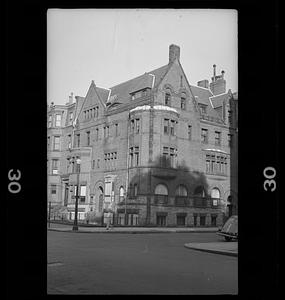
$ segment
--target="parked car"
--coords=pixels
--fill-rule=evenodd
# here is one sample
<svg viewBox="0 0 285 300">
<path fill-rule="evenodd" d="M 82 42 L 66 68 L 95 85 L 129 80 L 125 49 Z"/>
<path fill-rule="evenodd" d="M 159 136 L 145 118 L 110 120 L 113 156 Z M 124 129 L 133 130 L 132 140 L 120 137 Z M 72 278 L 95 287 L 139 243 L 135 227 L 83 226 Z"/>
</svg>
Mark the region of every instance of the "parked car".
<svg viewBox="0 0 285 300">
<path fill-rule="evenodd" d="M 217 234 L 224 237 L 226 241 L 237 240 L 238 238 L 238 216 L 236 215 L 234 215 L 230 217 L 218 231 Z"/>
</svg>

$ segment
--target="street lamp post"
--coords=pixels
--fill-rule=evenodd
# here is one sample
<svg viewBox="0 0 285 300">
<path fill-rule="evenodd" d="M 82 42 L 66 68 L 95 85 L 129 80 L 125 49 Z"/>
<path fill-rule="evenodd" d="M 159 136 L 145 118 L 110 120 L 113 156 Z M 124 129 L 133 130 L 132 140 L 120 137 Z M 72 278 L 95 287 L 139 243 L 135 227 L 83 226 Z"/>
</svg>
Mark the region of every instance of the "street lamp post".
<svg viewBox="0 0 285 300">
<path fill-rule="evenodd" d="M 73 229 L 71 230 L 76 231 L 78 231 L 78 224 L 77 220 L 78 214 L 78 206 L 79 190 L 79 183 L 80 167 L 81 161 L 78 157 L 76 160 L 77 172 L 77 185 L 76 194 L 75 209 L 74 222 Z"/>
</svg>

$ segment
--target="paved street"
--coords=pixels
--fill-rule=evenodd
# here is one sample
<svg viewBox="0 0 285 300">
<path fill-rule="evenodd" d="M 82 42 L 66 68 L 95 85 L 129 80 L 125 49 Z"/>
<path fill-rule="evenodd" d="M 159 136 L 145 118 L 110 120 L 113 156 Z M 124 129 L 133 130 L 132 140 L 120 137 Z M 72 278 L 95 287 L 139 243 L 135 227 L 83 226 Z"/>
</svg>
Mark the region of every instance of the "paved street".
<svg viewBox="0 0 285 300">
<path fill-rule="evenodd" d="M 48 240 L 47 290 L 49 294 L 237 294 L 238 288 L 238 258 L 223 255 L 201 252 L 185 248 L 183 244 L 193 242 L 215 242 L 220 239 L 215 233 L 182 233 L 126 234 L 94 234 L 48 231 Z"/>
</svg>

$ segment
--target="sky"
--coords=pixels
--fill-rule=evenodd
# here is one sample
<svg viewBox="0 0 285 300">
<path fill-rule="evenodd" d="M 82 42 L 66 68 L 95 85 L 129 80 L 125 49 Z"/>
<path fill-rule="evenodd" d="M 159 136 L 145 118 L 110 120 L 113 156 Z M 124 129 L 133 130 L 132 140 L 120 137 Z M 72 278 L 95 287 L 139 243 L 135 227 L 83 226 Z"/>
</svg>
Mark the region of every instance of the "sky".
<svg viewBox="0 0 285 300">
<path fill-rule="evenodd" d="M 71 91 L 75 95 L 85 97 L 92 80 L 100 87 L 108 88 L 167 64 L 168 58 L 169 45 L 174 44 L 180 46 L 180 62 L 190 83 L 196 85 L 199 80 L 207 79 L 210 81 L 213 74 L 213 64 L 216 64 L 216 70 L 217 76 L 224 70 L 228 89 L 235 93 L 238 89 L 238 52 L 237 11 L 224 9 L 116 9 L 49 9 L 47 13 L 47 103 L 66 104 Z"/>
</svg>

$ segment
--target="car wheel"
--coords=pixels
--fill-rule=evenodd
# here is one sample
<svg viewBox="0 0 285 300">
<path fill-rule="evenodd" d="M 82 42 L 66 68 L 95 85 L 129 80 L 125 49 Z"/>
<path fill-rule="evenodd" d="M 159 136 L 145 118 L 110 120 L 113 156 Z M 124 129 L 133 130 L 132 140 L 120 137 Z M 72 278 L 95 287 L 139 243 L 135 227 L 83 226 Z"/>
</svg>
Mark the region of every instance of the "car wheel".
<svg viewBox="0 0 285 300">
<path fill-rule="evenodd" d="M 227 236 L 225 236 L 225 240 L 228 242 L 232 240 L 232 238 Z"/>
</svg>

